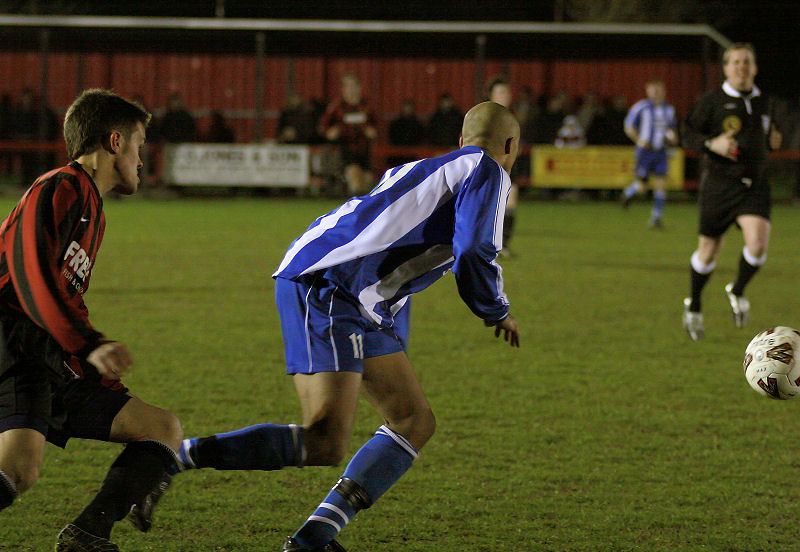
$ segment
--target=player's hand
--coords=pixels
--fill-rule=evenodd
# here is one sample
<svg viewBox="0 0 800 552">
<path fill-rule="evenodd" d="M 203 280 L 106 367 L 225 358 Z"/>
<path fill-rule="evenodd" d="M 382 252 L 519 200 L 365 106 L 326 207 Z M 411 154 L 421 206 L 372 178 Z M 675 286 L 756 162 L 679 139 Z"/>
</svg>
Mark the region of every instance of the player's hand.
<svg viewBox="0 0 800 552">
<path fill-rule="evenodd" d="M 106 378 L 114 380 L 118 380 L 133 363 L 132 356 L 125 345 L 118 342 L 110 341 L 102 344 L 93 350 L 87 357 L 87 361 L 96 367 L 99 373 Z"/>
<path fill-rule="evenodd" d="M 485 325 L 495 328 L 495 337 L 500 337 L 501 331 L 504 335 L 504 340 L 509 343 L 512 347 L 519 347 L 520 343 L 518 326 L 515 319 L 510 315 L 503 320 L 496 322 L 485 321 Z"/>
<path fill-rule="evenodd" d="M 716 137 L 711 140 L 709 147 L 711 151 L 723 157 L 736 161 L 738 157 L 738 141 L 734 138 L 734 130 L 730 130 Z"/>
<path fill-rule="evenodd" d="M 673 129 L 669 128 L 665 133 L 665 137 L 670 145 L 676 145 L 678 142 L 677 135 Z"/>
<path fill-rule="evenodd" d="M 782 142 L 782 134 L 773 124 L 770 128 L 769 139 L 769 145 L 771 150 L 777 150 L 781 148 Z"/>
<path fill-rule="evenodd" d="M 638 139 L 637 144 L 638 147 L 645 150 L 650 149 L 651 145 L 649 141 L 645 138 L 644 139 L 643 137 Z"/>
</svg>

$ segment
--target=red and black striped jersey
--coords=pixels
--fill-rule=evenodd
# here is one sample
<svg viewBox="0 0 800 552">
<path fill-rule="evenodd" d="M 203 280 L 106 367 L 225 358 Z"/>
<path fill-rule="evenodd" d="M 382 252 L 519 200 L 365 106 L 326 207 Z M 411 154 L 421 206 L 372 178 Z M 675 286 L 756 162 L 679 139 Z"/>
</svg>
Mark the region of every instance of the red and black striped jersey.
<svg viewBox="0 0 800 552">
<path fill-rule="evenodd" d="M 103 342 L 103 335 L 92 327 L 83 298 L 88 286 L 96 255 L 101 243 L 105 227 L 102 199 L 92 179 L 77 162 L 46 173 L 36 180 L 0 226 L 0 306 L 24 312 L 31 320 L 51 334 L 64 349 L 75 356 L 84 357 Z"/>
</svg>

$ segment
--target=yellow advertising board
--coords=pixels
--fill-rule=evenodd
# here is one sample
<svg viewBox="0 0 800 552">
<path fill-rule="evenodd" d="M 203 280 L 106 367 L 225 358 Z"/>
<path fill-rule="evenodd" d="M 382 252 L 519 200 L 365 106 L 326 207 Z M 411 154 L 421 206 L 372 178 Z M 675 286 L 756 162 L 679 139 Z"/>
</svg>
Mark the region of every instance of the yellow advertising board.
<svg viewBox="0 0 800 552">
<path fill-rule="evenodd" d="M 622 189 L 633 181 L 635 164 L 635 148 L 626 146 L 589 146 L 578 148 L 558 148 L 554 146 L 537 146 L 531 149 L 531 183 L 534 187 L 555 188 Z M 684 180 L 684 153 L 680 148 L 670 148 L 668 155 L 668 168 L 667 181 L 668 189 L 683 190 Z"/>
</svg>

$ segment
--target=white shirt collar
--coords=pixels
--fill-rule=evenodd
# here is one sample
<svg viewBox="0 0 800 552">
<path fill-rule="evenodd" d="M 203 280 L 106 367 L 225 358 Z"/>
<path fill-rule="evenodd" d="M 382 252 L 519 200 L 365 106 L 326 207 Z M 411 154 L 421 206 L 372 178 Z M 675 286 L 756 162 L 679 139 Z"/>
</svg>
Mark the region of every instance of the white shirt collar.
<svg viewBox="0 0 800 552">
<path fill-rule="evenodd" d="M 741 92 L 737 90 L 726 80 L 722 86 L 724 92 L 728 95 L 734 97 L 739 97 L 747 99 L 750 99 L 761 95 L 760 89 L 754 84 L 751 93 L 747 95 L 742 94 Z"/>
</svg>

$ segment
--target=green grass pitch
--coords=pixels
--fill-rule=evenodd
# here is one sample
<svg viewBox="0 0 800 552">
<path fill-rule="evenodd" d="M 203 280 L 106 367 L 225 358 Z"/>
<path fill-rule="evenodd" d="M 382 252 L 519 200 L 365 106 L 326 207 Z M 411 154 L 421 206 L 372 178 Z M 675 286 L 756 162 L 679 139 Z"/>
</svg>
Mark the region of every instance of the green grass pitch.
<svg viewBox="0 0 800 552">
<path fill-rule="evenodd" d="M 667 205 L 664 231 L 647 230 L 649 205 L 639 202 L 626 211 L 611 203 L 523 203 L 519 208 L 513 259 L 501 260 L 512 309 L 521 326 L 522 348 L 516 351 L 497 339 L 459 301 L 451 275 L 414 298 L 410 355 L 438 418 L 438 430 L 408 474 L 371 509 L 358 514 L 339 540 L 352 552 L 459 550 L 505 552 L 698 551 L 747 552 L 797 549 L 800 457 L 799 404 L 762 399 L 745 384 L 741 364 L 744 348 L 754 333 L 773 325 L 799 326 L 797 207 L 776 206 L 768 262 L 747 290 L 754 309 L 747 329 L 733 328 L 722 287 L 732 278 L 743 241 L 734 228 L 705 294 L 706 341 L 693 344 L 680 327 L 682 300 L 688 289 L 687 265 L 696 242 L 696 207 L 686 202 Z M 291 240 L 335 202 L 284 198 L 159 201 L 135 198 L 106 203 L 107 229 L 86 300 L 97 328 L 129 345 L 137 362 L 125 381 L 143 399 L 177 413 L 190 437 L 262 422 L 299 422 L 299 408 L 290 379 L 283 374 L 283 352 L 270 275 Z M 119 523 L 112 537 L 125 552 L 275 552 L 328 492 L 343 467 L 264 472 L 192 472 L 178 476 L 160 506 L 153 531 L 141 535 L 126 523 Z M 64 451 L 48 446 L 40 482 L 0 517 L 0 551 L 51 551 L 56 533 L 90 500 L 121 445 L 73 440 Z M 354 452 L 382 422 L 366 403 L 360 406 L 351 448 Z M 13 200 L 6 198 L 0 206 L 7 213 Z"/>
</svg>

